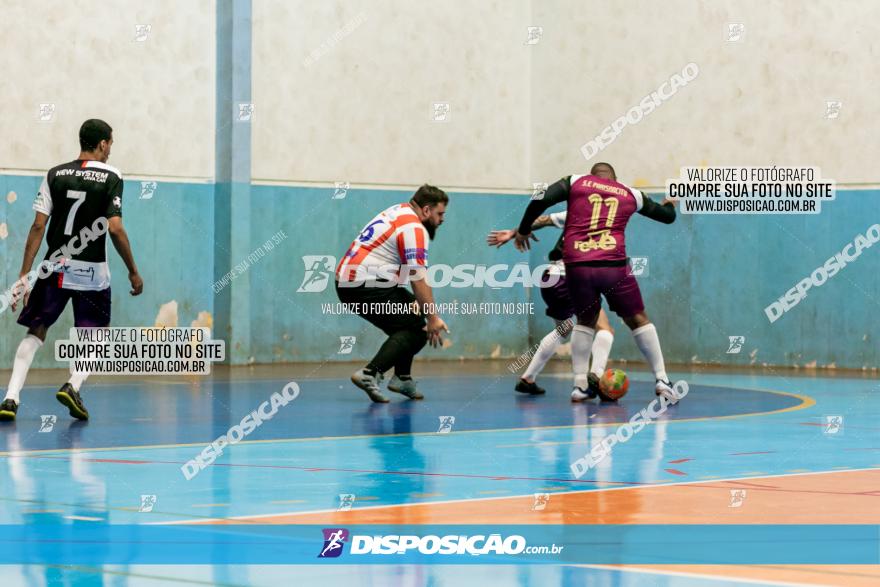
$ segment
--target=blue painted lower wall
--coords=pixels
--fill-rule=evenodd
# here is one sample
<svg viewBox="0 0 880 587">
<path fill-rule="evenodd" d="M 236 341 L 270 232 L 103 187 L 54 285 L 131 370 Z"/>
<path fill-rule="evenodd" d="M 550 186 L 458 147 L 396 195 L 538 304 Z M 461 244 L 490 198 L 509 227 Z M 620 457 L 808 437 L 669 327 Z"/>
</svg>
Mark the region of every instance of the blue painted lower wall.
<svg viewBox="0 0 880 587">
<path fill-rule="evenodd" d="M 107 247 L 111 270 L 113 294 L 112 319 L 116 326 L 154 324 L 161 305 L 173 301 L 178 303 L 178 325 L 187 326 L 203 311 L 214 313 L 214 296 L 211 289 L 214 253 L 213 185 L 205 184 L 159 182 L 151 198 L 141 199 L 141 182 L 125 180 L 123 200 L 123 221 L 129 236 L 137 265 L 144 280 L 144 293 L 137 297 L 130 296 L 126 269 L 108 238 Z M 8 225 L 8 237 L 0 241 L 0 286 L 5 291 L 18 277 L 26 236 L 34 217 L 31 206 L 42 178 L 33 176 L 0 176 L 0 221 Z M 15 351 L 26 330 L 15 322 L 17 316 L 8 309 L 0 314 L 0 368 L 11 368 Z M 54 368 L 60 365 L 53 360 L 53 340 L 65 337 L 73 325 L 72 310 L 68 309 L 50 331 L 46 343 L 35 358 L 34 367 Z M 9 192 L 15 192 L 16 198 L 12 204 L 7 201 Z M 36 259 L 41 260 L 46 252 L 45 242 Z"/>
<path fill-rule="evenodd" d="M 253 185 L 248 216 L 215 207 L 215 185 L 160 182 L 152 199 L 140 199 L 140 182 L 126 182 L 125 221 L 146 286 L 144 296 L 132 299 L 127 293 L 126 273 L 115 252 L 110 252 L 114 283 L 114 324 L 153 324 L 160 304 L 177 300 L 180 325 L 189 325 L 201 311 L 211 312 L 216 325 L 233 323 L 214 311 L 245 312 L 227 345 L 233 363 L 368 359 L 380 344 L 382 334 L 359 318 L 322 313 L 322 304 L 337 303 L 331 281 L 323 292 L 297 293 L 305 274 L 303 255 L 326 255 L 338 258 L 365 223 L 383 208 L 408 199 L 409 192 L 354 189 L 338 200 L 329 189 Z M 669 227 L 637 216 L 628 229 L 628 254 L 649 258 L 648 274 L 639 278 L 648 313 L 658 327 L 667 362 L 875 368 L 879 363 L 877 314 L 880 307 L 880 247 L 872 247 L 771 325 L 763 309 L 879 220 L 880 191 L 843 191 L 816 216 L 681 216 Z M 542 263 L 559 232 L 551 227 L 537 233 L 541 240 L 529 255 L 521 255 L 509 244 L 499 250 L 485 246 L 485 235 L 493 228 L 513 228 L 528 201 L 526 196 L 453 192 L 446 220 L 431 245 L 431 264 Z M 423 358 L 518 357 L 552 328 L 536 290 L 482 288 L 442 288 L 434 293 L 438 302 L 533 302 L 535 315 L 448 315 L 451 346 L 441 350 L 425 349 Z M 4 289 L 16 279 L 26 233 L 32 218 L 30 206 L 40 178 L 0 175 L 0 194 L 17 193 L 15 203 L 0 202 L 0 221 L 8 224 L 9 236 L 0 241 Z M 0 358 L 8 366 L 23 332 L 8 310 L 1 315 Z M 641 359 L 624 325 L 614 318 L 617 333 L 612 359 Z M 281 230 L 286 236 L 252 263 L 246 260 Z M 213 283 L 238 265 L 243 268 L 215 295 Z M 339 354 L 340 336 L 357 336 L 352 354 Z M 739 354 L 728 353 L 728 336 L 746 336 Z M 56 366 L 47 347 L 37 358 L 36 367 Z M 50 341 L 73 323 L 69 312 L 50 334 Z M 221 296 L 229 296 L 229 305 L 217 303 Z"/>
</svg>

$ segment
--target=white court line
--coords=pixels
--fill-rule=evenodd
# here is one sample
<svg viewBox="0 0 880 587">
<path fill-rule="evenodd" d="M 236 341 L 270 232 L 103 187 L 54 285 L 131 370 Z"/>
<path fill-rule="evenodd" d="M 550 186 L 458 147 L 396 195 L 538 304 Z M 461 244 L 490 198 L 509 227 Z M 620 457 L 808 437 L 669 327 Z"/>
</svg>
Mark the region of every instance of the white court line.
<svg viewBox="0 0 880 587">
<path fill-rule="evenodd" d="M 618 491 L 687 485 L 702 485 L 751 480 L 818 475 L 833 473 L 840 473 L 870 471 L 880 471 L 878 467 L 866 467 L 843 471 L 837 470 L 816 471 L 804 473 L 790 473 L 745 477 L 726 478 L 701 481 L 685 481 L 669 483 L 630 485 L 619 487 L 602 487 L 554 492 L 551 495 L 561 495 L 590 492 Z M 163 522 L 149 522 L 148 525 L 160 525 L 201 523 L 205 524 L 230 520 L 255 520 L 281 516 L 295 516 L 332 513 L 338 509 L 323 509 L 321 510 L 286 512 L 266 514 L 235 516 L 223 518 L 204 518 L 196 520 L 187 520 Z M 461 503 L 469 503 L 485 501 L 523 499 L 534 499 L 533 493 L 512 496 L 457 499 L 359 507 L 355 511 L 422 506 L 428 506 Z"/>
</svg>

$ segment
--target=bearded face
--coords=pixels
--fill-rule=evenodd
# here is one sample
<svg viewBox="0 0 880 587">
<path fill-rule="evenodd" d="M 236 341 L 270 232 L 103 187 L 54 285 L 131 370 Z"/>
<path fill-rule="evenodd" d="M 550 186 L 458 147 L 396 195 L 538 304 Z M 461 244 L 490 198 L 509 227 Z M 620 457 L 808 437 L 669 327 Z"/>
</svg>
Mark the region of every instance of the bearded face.
<svg viewBox="0 0 880 587">
<path fill-rule="evenodd" d="M 430 240 L 434 239 L 438 227 L 443 223 L 446 209 L 446 203 L 442 203 L 434 206 L 423 208 L 423 213 L 424 217 L 420 220 L 428 233 Z"/>
</svg>

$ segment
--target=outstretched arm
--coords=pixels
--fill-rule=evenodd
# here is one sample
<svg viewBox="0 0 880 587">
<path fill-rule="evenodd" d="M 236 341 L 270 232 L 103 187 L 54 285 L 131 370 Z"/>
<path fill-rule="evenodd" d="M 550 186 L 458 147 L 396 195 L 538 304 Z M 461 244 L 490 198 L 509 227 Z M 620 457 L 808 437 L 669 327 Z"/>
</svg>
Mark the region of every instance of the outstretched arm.
<svg viewBox="0 0 880 587">
<path fill-rule="evenodd" d="M 516 243 L 516 248 L 522 252 L 530 248 L 529 240 L 530 236 L 534 239 L 532 235 L 532 225 L 547 209 L 556 204 L 567 200 L 570 187 L 570 176 L 559 180 L 547 188 L 543 198 L 538 200 L 532 200 L 526 210 L 519 225 L 517 232 L 514 236 Z"/>
<path fill-rule="evenodd" d="M 651 219 L 666 224 L 672 224 L 675 220 L 676 214 L 673 201 L 668 199 L 664 200 L 662 204 L 658 204 L 649 197 L 643 191 L 643 204 L 638 213 Z"/>
<path fill-rule="evenodd" d="M 515 229 L 509 230 L 495 230 L 490 232 L 486 239 L 489 246 L 493 246 L 500 247 L 509 241 L 513 239 L 516 233 Z M 531 227 L 533 231 L 546 227 L 555 225 L 550 215 L 541 215 L 532 223 Z"/>
</svg>

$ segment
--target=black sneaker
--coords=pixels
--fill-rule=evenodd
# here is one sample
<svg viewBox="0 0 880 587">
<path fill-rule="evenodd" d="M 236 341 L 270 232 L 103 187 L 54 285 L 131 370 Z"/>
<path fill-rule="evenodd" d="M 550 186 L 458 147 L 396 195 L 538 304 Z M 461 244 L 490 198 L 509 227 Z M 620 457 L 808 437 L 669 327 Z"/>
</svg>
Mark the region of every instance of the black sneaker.
<svg viewBox="0 0 880 587">
<path fill-rule="evenodd" d="M 531 395 L 541 395 L 545 394 L 545 389 L 541 388 L 534 382 L 529 383 L 522 379 L 519 379 L 515 387 L 515 391 L 526 394 Z"/>
<path fill-rule="evenodd" d="M 12 399 L 4 399 L 2 403 L 0 403 L 0 421 L 14 421 L 15 419 L 18 408 L 18 404 Z"/>
<path fill-rule="evenodd" d="M 599 385 L 600 378 L 593 373 L 588 373 L 588 388 L 587 392 L 590 400 L 592 399 L 602 394 Z"/>
<path fill-rule="evenodd" d="M 78 392 L 69 383 L 65 383 L 56 394 L 56 399 L 62 404 L 68 408 L 70 416 L 80 420 L 88 420 L 90 415 L 84 406 L 81 398 Z"/>
</svg>

